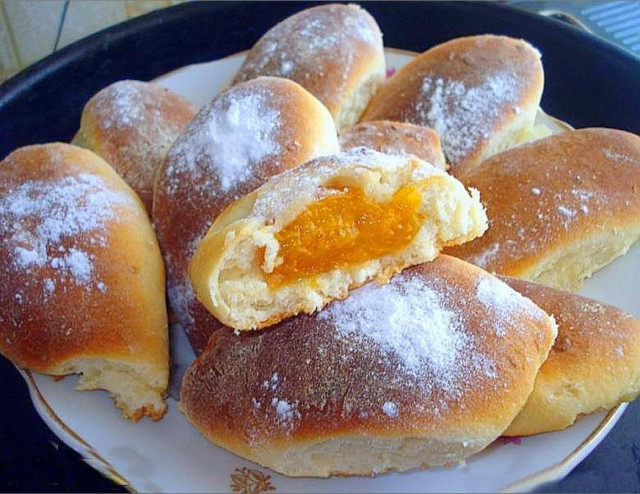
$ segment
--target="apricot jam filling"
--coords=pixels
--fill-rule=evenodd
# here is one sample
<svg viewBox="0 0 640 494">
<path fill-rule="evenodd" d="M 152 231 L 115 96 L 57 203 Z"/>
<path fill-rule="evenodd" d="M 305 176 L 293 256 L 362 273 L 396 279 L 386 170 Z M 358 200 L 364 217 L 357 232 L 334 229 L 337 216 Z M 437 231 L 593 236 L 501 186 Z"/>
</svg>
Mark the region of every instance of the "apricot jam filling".
<svg viewBox="0 0 640 494">
<path fill-rule="evenodd" d="M 420 192 L 412 185 L 407 185 L 398 190 L 389 202 L 379 203 L 370 200 L 360 188 L 348 188 L 343 192 L 329 196 L 308 206 L 298 217 L 275 235 L 280 245 L 278 255 L 284 260 L 272 273 L 264 274 L 268 284 L 274 286 L 283 285 L 339 268 L 363 262 L 396 252 L 408 246 L 418 232 L 423 219 L 418 213 L 422 201 Z M 264 259 L 264 249 L 260 249 L 260 260 Z"/>
</svg>

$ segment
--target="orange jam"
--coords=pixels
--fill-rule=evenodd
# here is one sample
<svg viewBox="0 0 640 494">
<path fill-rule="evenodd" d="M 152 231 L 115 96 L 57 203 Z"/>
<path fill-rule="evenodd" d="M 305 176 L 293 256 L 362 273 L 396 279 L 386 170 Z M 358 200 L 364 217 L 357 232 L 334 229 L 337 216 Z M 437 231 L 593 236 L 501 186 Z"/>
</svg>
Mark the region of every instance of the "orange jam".
<svg viewBox="0 0 640 494">
<path fill-rule="evenodd" d="M 418 213 L 422 201 L 420 193 L 413 185 L 407 185 L 397 191 L 389 202 L 377 203 L 367 198 L 360 188 L 351 188 L 313 203 L 294 220 L 275 235 L 280 245 L 279 255 L 284 260 L 271 274 L 264 274 L 269 285 L 284 285 L 306 277 L 317 275 L 336 268 L 359 263 L 393 253 L 407 246 L 418 232 L 422 219 Z M 259 254 L 264 259 L 264 248 Z"/>
</svg>

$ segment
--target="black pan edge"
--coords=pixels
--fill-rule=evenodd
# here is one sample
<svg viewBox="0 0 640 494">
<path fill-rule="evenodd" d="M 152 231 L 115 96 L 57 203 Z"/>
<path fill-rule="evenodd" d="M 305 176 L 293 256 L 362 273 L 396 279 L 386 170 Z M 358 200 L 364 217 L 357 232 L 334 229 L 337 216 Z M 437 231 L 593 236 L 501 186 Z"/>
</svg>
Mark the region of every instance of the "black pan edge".
<svg viewBox="0 0 640 494">
<path fill-rule="evenodd" d="M 0 86 L 0 158 L 22 145 L 59 140 L 69 141 L 76 130 L 83 104 L 99 89 L 117 80 L 130 79 L 148 80 L 185 65 L 218 59 L 248 48 L 269 28 L 281 19 L 313 4 L 294 2 L 202 2 L 193 2 L 179 5 L 133 19 L 74 43 L 28 68 Z M 463 2 L 362 2 L 363 6 L 377 19 L 385 36 L 386 46 L 416 51 L 422 51 L 440 42 L 459 36 L 482 33 L 504 34 L 524 38 L 542 50 L 546 76 L 543 109 L 577 127 L 594 126 L 610 126 L 640 133 L 640 121 L 637 110 L 640 106 L 640 61 L 612 44 L 557 21 L 497 3 Z"/>
</svg>

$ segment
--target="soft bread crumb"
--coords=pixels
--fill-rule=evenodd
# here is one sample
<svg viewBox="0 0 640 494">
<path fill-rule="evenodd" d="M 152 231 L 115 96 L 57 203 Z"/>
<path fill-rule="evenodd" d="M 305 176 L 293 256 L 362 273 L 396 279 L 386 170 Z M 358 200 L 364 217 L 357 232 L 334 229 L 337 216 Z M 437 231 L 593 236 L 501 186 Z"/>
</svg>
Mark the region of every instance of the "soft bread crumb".
<svg viewBox="0 0 640 494">
<path fill-rule="evenodd" d="M 57 375 L 79 374 L 77 390 L 88 390 L 103 389 L 109 392 L 114 399 L 116 407 L 121 408 L 123 417 L 136 421 L 145 416 L 155 421 L 161 419 L 166 412 L 167 408 L 165 401 L 165 386 L 163 386 L 163 378 L 148 366 L 134 365 L 100 359 L 76 359 L 67 364 L 63 365 L 61 372 L 53 372 Z"/>
<path fill-rule="evenodd" d="M 236 320 L 243 319 L 258 327 L 263 327 L 282 319 L 283 308 L 287 316 L 300 312 L 311 313 L 322 308 L 330 299 L 346 297 L 349 289 L 359 286 L 373 278 L 382 283 L 408 266 L 431 260 L 437 256 L 443 246 L 461 243 L 482 234 L 487 224 L 476 190 L 463 200 L 457 191 L 434 187 L 424 193 L 423 204 L 420 213 L 428 219 L 409 246 L 401 251 L 354 265 L 337 268 L 300 283 L 282 286 L 277 290 L 272 289 L 263 279 L 263 266 L 258 266 L 254 261 L 257 249 L 266 245 L 268 250 L 277 251 L 280 245 L 272 235 L 265 245 L 251 236 L 238 246 L 235 256 L 227 261 L 217 280 L 221 303 L 233 309 L 233 316 Z"/>
</svg>

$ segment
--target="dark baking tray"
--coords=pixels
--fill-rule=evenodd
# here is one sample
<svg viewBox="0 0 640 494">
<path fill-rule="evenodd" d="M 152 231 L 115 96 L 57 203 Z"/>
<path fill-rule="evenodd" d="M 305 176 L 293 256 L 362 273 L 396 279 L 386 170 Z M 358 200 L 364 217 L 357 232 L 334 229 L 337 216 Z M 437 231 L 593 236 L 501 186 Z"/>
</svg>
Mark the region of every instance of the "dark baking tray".
<svg viewBox="0 0 640 494">
<path fill-rule="evenodd" d="M 287 16 L 313 4 L 309 3 L 194 2 L 183 4 L 137 18 L 96 34 L 71 45 L 25 70 L 0 86 L 0 159 L 19 146 L 54 141 L 69 141 L 76 131 L 83 105 L 97 90 L 119 79 L 148 80 L 185 65 L 214 60 L 250 48 L 262 33 Z M 546 80 L 542 106 L 549 113 L 578 127 L 607 126 L 640 133 L 640 62 L 614 45 L 554 20 L 544 18 L 497 3 L 437 2 L 360 2 L 377 20 L 383 32 L 386 46 L 421 52 L 436 44 L 458 36 L 482 33 L 504 34 L 526 39 L 542 51 Z M 0 386 L 3 398 L 0 408 L 0 491 L 123 491 L 82 463 L 79 458 L 50 432 L 33 409 L 25 384 L 8 362 L 0 356 Z M 640 492 L 640 403 L 630 406 L 612 432 L 566 479 L 542 490 L 573 492 Z"/>
</svg>

